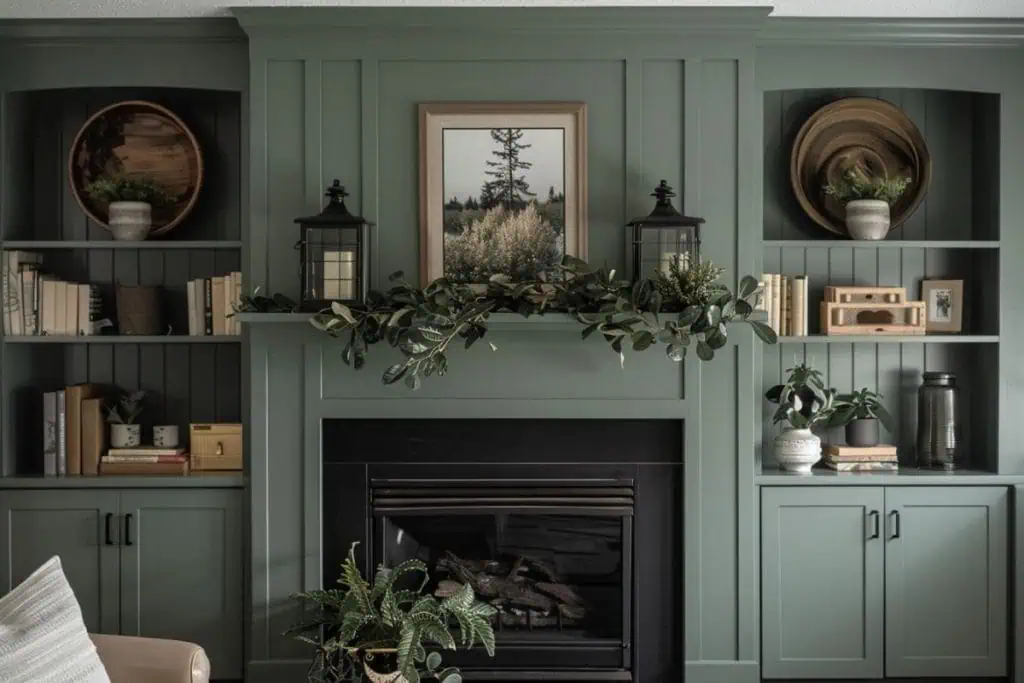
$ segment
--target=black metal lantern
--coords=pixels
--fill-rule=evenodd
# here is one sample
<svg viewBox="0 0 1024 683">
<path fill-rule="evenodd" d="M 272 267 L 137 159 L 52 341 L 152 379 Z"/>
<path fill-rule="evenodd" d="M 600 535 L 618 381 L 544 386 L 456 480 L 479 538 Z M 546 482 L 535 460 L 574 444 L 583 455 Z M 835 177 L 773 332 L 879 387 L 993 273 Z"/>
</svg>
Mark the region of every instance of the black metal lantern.
<svg viewBox="0 0 1024 683">
<path fill-rule="evenodd" d="M 303 232 L 297 246 L 300 250 L 301 266 L 301 309 L 307 311 L 318 311 L 330 306 L 331 302 L 354 303 L 362 302 L 368 293 L 369 281 L 369 230 L 372 225 L 360 216 L 351 215 L 345 206 L 344 199 L 349 194 L 336 178 L 324 194 L 330 201 L 319 215 L 295 219 Z"/>
<path fill-rule="evenodd" d="M 632 230 L 633 254 L 633 280 L 637 281 L 644 277 L 653 277 L 656 272 L 668 273 L 671 263 L 677 259 L 681 270 L 686 270 L 693 265 L 700 263 L 700 225 L 705 222 L 703 218 L 684 216 L 675 209 L 670 200 L 676 195 L 664 179 L 651 195 L 658 200 L 650 215 L 633 219 L 627 224 Z"/>
</svg>

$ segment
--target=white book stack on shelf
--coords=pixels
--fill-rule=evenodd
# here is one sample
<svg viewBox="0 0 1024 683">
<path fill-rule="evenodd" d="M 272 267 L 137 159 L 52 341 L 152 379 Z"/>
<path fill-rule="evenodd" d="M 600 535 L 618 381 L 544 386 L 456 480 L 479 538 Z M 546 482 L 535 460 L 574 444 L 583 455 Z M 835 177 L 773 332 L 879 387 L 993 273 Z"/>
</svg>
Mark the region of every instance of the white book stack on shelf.
<svg viewBox="0 0 1024 683">
<path fill-rule="evenodd" d="M 762 292 L 763 292 L 759 309 L 765 311 L 768 317 L 767 324 L 781 336 L 805 336 L 809 334 L 808 312 L 810 303 L 809 298 L 808 279 L 807 275 L 789 276 L 779 274 L 765 273 L 760 278 Z"/>
<path fill-rule="evenodd" d="M 190 336 L 212 336 L 237 335 L 241 334 L 240 324 L 234 315 L 235 307 L 240 301 L 242 289 L 242 273 L 235 271 L 226 275 L 195 279 L 187 283 L 188 323 Z"/>
</svg>

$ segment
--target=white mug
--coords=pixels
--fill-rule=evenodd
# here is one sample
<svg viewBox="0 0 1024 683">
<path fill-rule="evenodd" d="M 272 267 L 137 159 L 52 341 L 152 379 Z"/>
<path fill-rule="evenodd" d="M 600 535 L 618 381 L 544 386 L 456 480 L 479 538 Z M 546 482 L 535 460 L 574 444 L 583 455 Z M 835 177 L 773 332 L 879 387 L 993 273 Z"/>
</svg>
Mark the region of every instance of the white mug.
<svg viewBox="0 0 1024 683">
<path fill-rule="evenodd" d="M 174 448 L 178 446 L 179 440 L 179 431 L 177 425 L 159 425 L 153 427 L 153 443 L 155 447 L 170 448 Z"/>
</svg>

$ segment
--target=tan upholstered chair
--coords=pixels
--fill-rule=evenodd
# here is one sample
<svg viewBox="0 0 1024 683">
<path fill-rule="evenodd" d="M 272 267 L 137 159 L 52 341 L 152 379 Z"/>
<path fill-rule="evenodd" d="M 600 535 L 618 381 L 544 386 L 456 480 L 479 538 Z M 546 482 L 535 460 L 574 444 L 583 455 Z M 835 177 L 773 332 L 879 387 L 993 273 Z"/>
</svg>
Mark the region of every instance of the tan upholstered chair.
<svg viewBox="0 0 1024 683">
<path fill-rule="evenodd" d="M 210 683 L 210 662 L 203 648 L 195 644 L 181 641 L 123 636 L 90 634 L 112 683 Z"/>
</svg>

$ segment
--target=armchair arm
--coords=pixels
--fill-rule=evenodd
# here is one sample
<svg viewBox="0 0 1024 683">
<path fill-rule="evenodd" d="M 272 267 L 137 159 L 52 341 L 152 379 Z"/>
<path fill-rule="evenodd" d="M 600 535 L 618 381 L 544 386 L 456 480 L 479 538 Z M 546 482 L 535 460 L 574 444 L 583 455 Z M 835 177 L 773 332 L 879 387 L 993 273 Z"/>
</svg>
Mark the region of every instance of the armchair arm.
<svg viewBox="0 0 1024 683">
<path fill-rule="evenodd" d="M 112 683 L 209 683 L 210 663 L 204 650 L 196 644 L 172 640 L 111 635 L 89 634 Z"/>
</svg>

